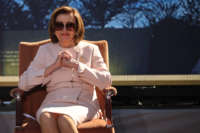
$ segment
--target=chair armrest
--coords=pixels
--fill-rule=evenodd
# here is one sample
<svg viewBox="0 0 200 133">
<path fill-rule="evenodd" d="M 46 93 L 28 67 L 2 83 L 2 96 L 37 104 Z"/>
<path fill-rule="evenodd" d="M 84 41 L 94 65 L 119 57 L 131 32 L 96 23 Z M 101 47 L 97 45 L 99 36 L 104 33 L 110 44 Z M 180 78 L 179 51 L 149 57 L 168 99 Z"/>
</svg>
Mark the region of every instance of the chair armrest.
<svg viewBox="0 0 200 133">
<path fill-rule="evenodd" d="M 106 88 L 103 90 L 106 95 L 106 96 L 110 97 L 118 95 L 117 94 L 117 89 L 116 88 L 111 86 L 112 87 Z"/>
<path fill-rule="evenodd" d="M 24 117 L 22 109 L 23 103 L 23 99 L 27 96 L 32 94 L 33 93 L 42 89 L 46 89 L 46 86 L 43 86 L 43 87 L 40 85 L 33 87 L 30 91 L 26 92 L 22 91 L 18 89 L 18 90 L 13 92 L 12 96 L 14 96 L 16 100 L 16 128 L 19 128 L 20 129 L 23 123 Z M 15 89 L 17 89 L 16 87 Z"/>
<path fill-rule="evenodd" d="M 105 115 L 106 118 L 107 128 L 112 128 L 113 127 L 112 116 L 112 101 L 111 97 L 116 95 L 117 93 L 117 89 L 113 87 L 109 87 L 109 88 L 104 89 L 105 97 L 105 103 L 106 101 L 105 108 L 105 113 L 106 117 Z"/>
<path fill-rule="evenodd" d="M 22 110 L 22 97 L 24 93 L 21 91 L 16 91 L 15 93 L 14 91 L 14 96 L 16 100 L 16 128 L 20 128 L 22 124 L 23 119 Z"/>
<path fill-rule="evenodd" d="M 18 88 L 13 88 L 12 90 L 11 88 L 10 95 L 10 96 L 14 97 L 16 101 L 16 127 L 18 130 L 21 126 L 22 122 L 23 119 L 21 106 L 22 102 L 22 97 L 24 93 L 24 91 L 23 91 Z"/>
</svg>

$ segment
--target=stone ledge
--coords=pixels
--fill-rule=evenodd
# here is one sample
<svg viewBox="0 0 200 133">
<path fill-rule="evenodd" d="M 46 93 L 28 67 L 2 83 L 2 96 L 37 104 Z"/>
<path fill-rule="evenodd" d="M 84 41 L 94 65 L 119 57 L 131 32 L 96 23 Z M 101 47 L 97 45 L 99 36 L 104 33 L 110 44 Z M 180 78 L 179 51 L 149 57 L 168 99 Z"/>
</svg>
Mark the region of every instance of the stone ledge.
<svg viewBox="0 0 200 133">
<path fill-rule="evenodd" d="M 113 86 L 124 86 L 141 85 L 200 85 L 200 75 L 193 75 L 187 74 L 189 75 L 114 75 L 112 76 Z M 17 77 L 19 76 L 0 76 L 0 87 L 13 87 L 17 86 L 19 78 Z"/>
</svg>

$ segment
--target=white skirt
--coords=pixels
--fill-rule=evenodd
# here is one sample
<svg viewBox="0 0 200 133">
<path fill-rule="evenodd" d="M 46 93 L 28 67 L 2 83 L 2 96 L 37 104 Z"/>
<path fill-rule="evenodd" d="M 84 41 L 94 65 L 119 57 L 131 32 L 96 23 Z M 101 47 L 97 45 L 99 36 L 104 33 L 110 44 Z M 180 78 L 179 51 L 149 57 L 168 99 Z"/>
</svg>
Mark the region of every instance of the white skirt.
<svg viewBox="0 0 200 133">
<path fill-rule="evenodd" d="M 45 112 L 49 112 L 54 113 L 67 115 L 72 118 L 72 119 L 76 125 L 92 119 L 99 118 L 100 114 L 99 116 L 100 109 L 99 104 L 97 99 L 93 100 L 90 98 L 92 97 L 90 93 L 88 93 L 86 89 L 84 89 L 82 90 L 78 99 L 76 98 L 72 98 L 70 102 L 70 94 L 65 91 L 66 89 L 67 88 L 62 88 L 55 91 L 48 93 L 46 97 L 38 110 L 36 114 L 36 118 L 39 123 L 40 123 L 40 115 Z M 69 98 L 66 101 L 65 98 Z M 73 88 L 74 90 L 77 88 Z"/>
<path fill-rule="evenodd" d="M 38 110 L 36 116 L 38 122 L 40 123 L 39 118 L 40 120 L 40 115 L 44 112 L 48 112 L 62 114 L 66 115 L 71 117 L 75 124 L 78 125 L 81 123 L 97 118 L 99 118 L 99 111 L 98 111 L 94 108 L 83 105 L 80 105 L 72 103 L 53 103 L 43 106 L 41 106 Z"/>
<path fill-rule="evenodd" d="M 45 104 L 42 104 L 38 110 L 36 114 L 36 118 L 39 123 L 40 123 L 40 115 L 45 112 L 49 112 L 53 113 L 62 114 L 70 116 L 76 125 L 83 123 L 83 122 L 98 118 L 100 117 L 100 113 L 101 111 L 98 103 L 96 100 L 96 106 L 93 105 L 86 101 L 84 103 L 84 97 L 87 97 L 86 95 L 83 95 L 83 97 L 81 97 L 75 102 L 58 102 L 54 101 L 48 102 L 46 104 L 45 100 L 42 102 L 45 102 Z"/>
</svg>

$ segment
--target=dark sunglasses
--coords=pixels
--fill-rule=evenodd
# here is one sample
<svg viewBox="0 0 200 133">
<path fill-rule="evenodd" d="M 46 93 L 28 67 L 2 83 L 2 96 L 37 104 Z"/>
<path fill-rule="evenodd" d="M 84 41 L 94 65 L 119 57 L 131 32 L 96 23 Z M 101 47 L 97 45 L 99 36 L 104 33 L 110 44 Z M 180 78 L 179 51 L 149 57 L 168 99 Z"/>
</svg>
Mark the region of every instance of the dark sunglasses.
<svg viewBox="0 0 200 133">
<path fill-rule="evenodd" d="M 73 22 L 69 22 L 64 25 L 62 22 L 55 22 L 55 30 L 58 31 L 63 30 L 65 26 L 66 30 L 71 30 L 76 28 L 76 26 Z"/>
</svg>

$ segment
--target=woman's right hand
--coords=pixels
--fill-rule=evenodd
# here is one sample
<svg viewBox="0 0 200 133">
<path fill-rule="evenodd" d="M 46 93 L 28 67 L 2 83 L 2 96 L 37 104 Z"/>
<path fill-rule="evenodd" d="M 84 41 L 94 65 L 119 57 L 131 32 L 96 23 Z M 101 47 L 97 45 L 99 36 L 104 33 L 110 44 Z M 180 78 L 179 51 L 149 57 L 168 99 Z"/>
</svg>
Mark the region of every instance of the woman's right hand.
<svg viewBox="0 0 200 133">
<path fill-rule="evenodd" d="M 12 97 L 16 97 L 18 94 L 21 95 L 25 92 L 24 91 L 19 89 L 20 88 L 13 88 L 10 92 L 10 96 Z"/>
<path fill-rule="evenodd" d="M 56 60 L 53 65 L 56 67 L 54 68 L 58 68 L 62 66 L 62 64 L 63 52 L 59 52 L 59 53 Z"/>
<path fill-rule="evenodd" d="M 60 68 L 61 66 L 62 68 L 62 64 L 63 52 L 59 52 L 59 53 L 54 63 L 47 67 L 44 74 L 44 77 L 46 77 L 56 70 Z"/>
</svg>

